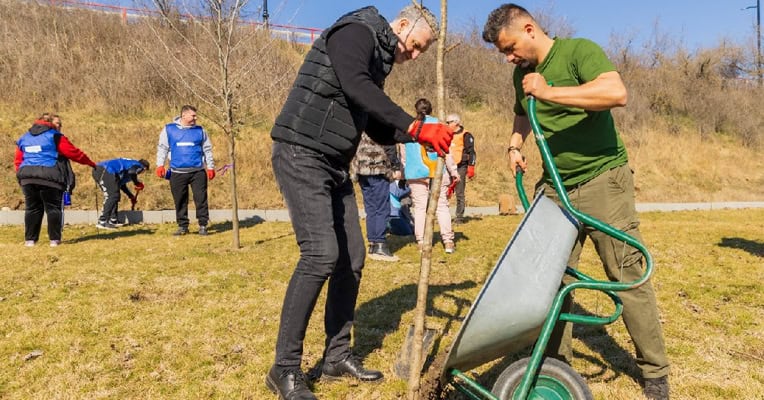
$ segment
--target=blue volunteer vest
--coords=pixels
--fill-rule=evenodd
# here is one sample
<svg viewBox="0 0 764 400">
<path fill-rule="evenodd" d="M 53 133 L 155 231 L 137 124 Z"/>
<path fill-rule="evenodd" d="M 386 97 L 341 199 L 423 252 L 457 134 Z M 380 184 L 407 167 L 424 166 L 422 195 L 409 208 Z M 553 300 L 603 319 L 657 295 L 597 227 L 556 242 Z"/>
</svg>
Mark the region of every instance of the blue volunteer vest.
<svg viewBox="0 0 764 400">
<path fill-rule="evenodd" d="M 54 128 L 37 135 L 33 135 L 27 131 L 17 142 L 18 147 L 24 152 L 23 160 L 19 167 L 32 166 L 55 167 L 58 157 L 58 153 L 54 138 L 58 133 Z"/>
<path fill-rule="evenodd" d="M 170 168 L 201 168 L 203 165 L 203 154 L 204 132 L 202 126 L 196 126 L 184 128 L 179 128 L 176 123 L 166 124 L 165 128 L 167 133 L 171 157 L 170 164 Z"/>
<path fill-rule="evenodd" d="M 100 162 L 98 165 L 104 167 L 106 171 L 111 174 L 118 175 L 134 167 L 138 167 L 143 168 L 143 166 L 136 160 L 124 158 L 119 158 Z"/>
<path fill-rule="evenodd" d="M 428 178 L 433 176 L 432 172 L 423 158 L 423 146 L 415 142 L 405 143 L 406 161 L 404 168 L 404 174 L 406 179 L 415 179 Z M 428 159 L 429 163 L 437 162 L 437 152 L 425 152 Z M 426 124 L 437 123 L 437 119 L 430 116 L 426 116 L 424 122 Z"/>
</svg>

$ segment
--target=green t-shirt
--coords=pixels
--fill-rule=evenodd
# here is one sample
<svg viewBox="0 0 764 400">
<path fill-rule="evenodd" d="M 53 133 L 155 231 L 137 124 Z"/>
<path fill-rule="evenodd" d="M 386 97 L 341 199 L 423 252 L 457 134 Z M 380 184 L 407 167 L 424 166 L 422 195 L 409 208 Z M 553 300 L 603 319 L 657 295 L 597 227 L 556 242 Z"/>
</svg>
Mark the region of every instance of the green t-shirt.
<svg viewBox="0 0 764 400">
<path fill-rule="evenodd" d="M 537 117 L 564 184 L 568 188 L 587 181 L 610 169 L 627 163 L 628 159 L 626 150 L 616 128 L 610 111 L 586 111 L 582 109 L 537 100 Z M 547 56 L 535 69 L 516 67 L 513 78 L 516 94 L 515 115 L 527 115 L 527 99 L 524 95 L 522 87 L 522 78 L 529 72 L 539 72 L 553 87 L 576 86 L 591 81 L 603 73 L 616 70 L 602 49 L 592 41 L 584 39 L 556 39 Z M 545 166 L 543 177 L 545 181 L 551 183 L 551 179 Z"/>
</svg>

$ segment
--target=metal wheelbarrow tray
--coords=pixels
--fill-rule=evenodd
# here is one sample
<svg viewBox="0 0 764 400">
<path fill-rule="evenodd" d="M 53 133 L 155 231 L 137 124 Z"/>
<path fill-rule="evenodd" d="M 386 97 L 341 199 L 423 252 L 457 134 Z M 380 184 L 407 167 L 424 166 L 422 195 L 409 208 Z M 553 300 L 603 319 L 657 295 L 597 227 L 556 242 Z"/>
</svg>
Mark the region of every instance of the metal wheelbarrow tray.
<svg viewBox="0 0 764 400">
<path fill-rule="evenodd" d="M 558 292 L 571 250 L 576 240 L 580 225 L 574 217 L 542 194 L 538 193 L 532 205 L 525 215 L 486 281 L 464 320 L 448 355 L 442 375 L 447 380 L 448 372 L 453 369 L 468 370 L 496 359 L 534 343 Z"/>
</svg>

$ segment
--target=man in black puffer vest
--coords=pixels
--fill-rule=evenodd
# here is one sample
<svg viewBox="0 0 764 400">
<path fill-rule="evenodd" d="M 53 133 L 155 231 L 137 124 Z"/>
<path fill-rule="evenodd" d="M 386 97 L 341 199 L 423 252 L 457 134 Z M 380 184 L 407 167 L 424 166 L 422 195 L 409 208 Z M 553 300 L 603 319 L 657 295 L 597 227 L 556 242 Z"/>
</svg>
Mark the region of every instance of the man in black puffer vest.
<svg viewBox="0 0 764 400">
<path fill-rule="evenodd" d="M 429 10 L 409 5 L 390 23 L 373 7 L 365 7 L 342 16 L 315 41 L 299 71 L 292 89 L 272 130 L 273 146 L 272 160 L 275 176 L 288 208 L 300 251 L 300 257 L 285 294 L 276 346 L 275 362 L 266 378 L 266 385 L 283 400 L 316 399 L 308 387 L 301 365 L 305 332 L 314 307 L 325 282 L 329 282 L 325 310 L 325 347 L 321 376 L 328 379 L 350 376 L 363 381 L 377 381 L 383 378 L 381 372 L 365 369 L 359 359 L 352 354 L 350 346 L 356 301 L 365 257 L 365 249 L 353 187 L 348 171 L 363 130 L 376 142 L 384 145 L 413 140 L 429 145 L 442 154 L 447 153 L 453 133 L 445 124 L 422 124 L 393 102 L 383 91 L 383 85 L 394 64 L 415 59 L 434 42 L 437 21 Z"/>
</svg>

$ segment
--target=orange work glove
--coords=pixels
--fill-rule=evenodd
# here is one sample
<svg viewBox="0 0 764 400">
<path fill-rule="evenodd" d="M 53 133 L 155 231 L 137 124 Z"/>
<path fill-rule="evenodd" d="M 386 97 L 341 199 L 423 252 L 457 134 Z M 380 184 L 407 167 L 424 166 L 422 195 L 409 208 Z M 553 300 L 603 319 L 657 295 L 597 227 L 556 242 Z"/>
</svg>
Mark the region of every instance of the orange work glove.
<svg viewBox="0 0 764 400">
<path fill-rule="evenodd" d="M 408 133 L 420 144 L 432 146 L 439 156 L 444 156 L 448 153 L 450 144 L 452 140 L 453 134 L 452 130 L 446 125 L 442 123 L 425 123 L 422 121 L 415 121 L 412 126 L 412 128 Z"/>
<path fill-rule="evenodd" d="M 216 175 L 216 173 L 214 169 L 207 169 L 206 172 L 207 176 L 210 181 L 214 179 Z"/>
<path fill-rule="evenodd" d="M 165 178 L 166 170 L 164 166 L 162 165 L 161 165 L 157 167 L 155 171 L 157 177 L 161 178 Z"/>
<path fill-rule="evenodd" d="M 473 165 L 468 165 L 466 176 L 471 179 L 474 178 L 475 174 L 475 166 Z"/>
</svg>

